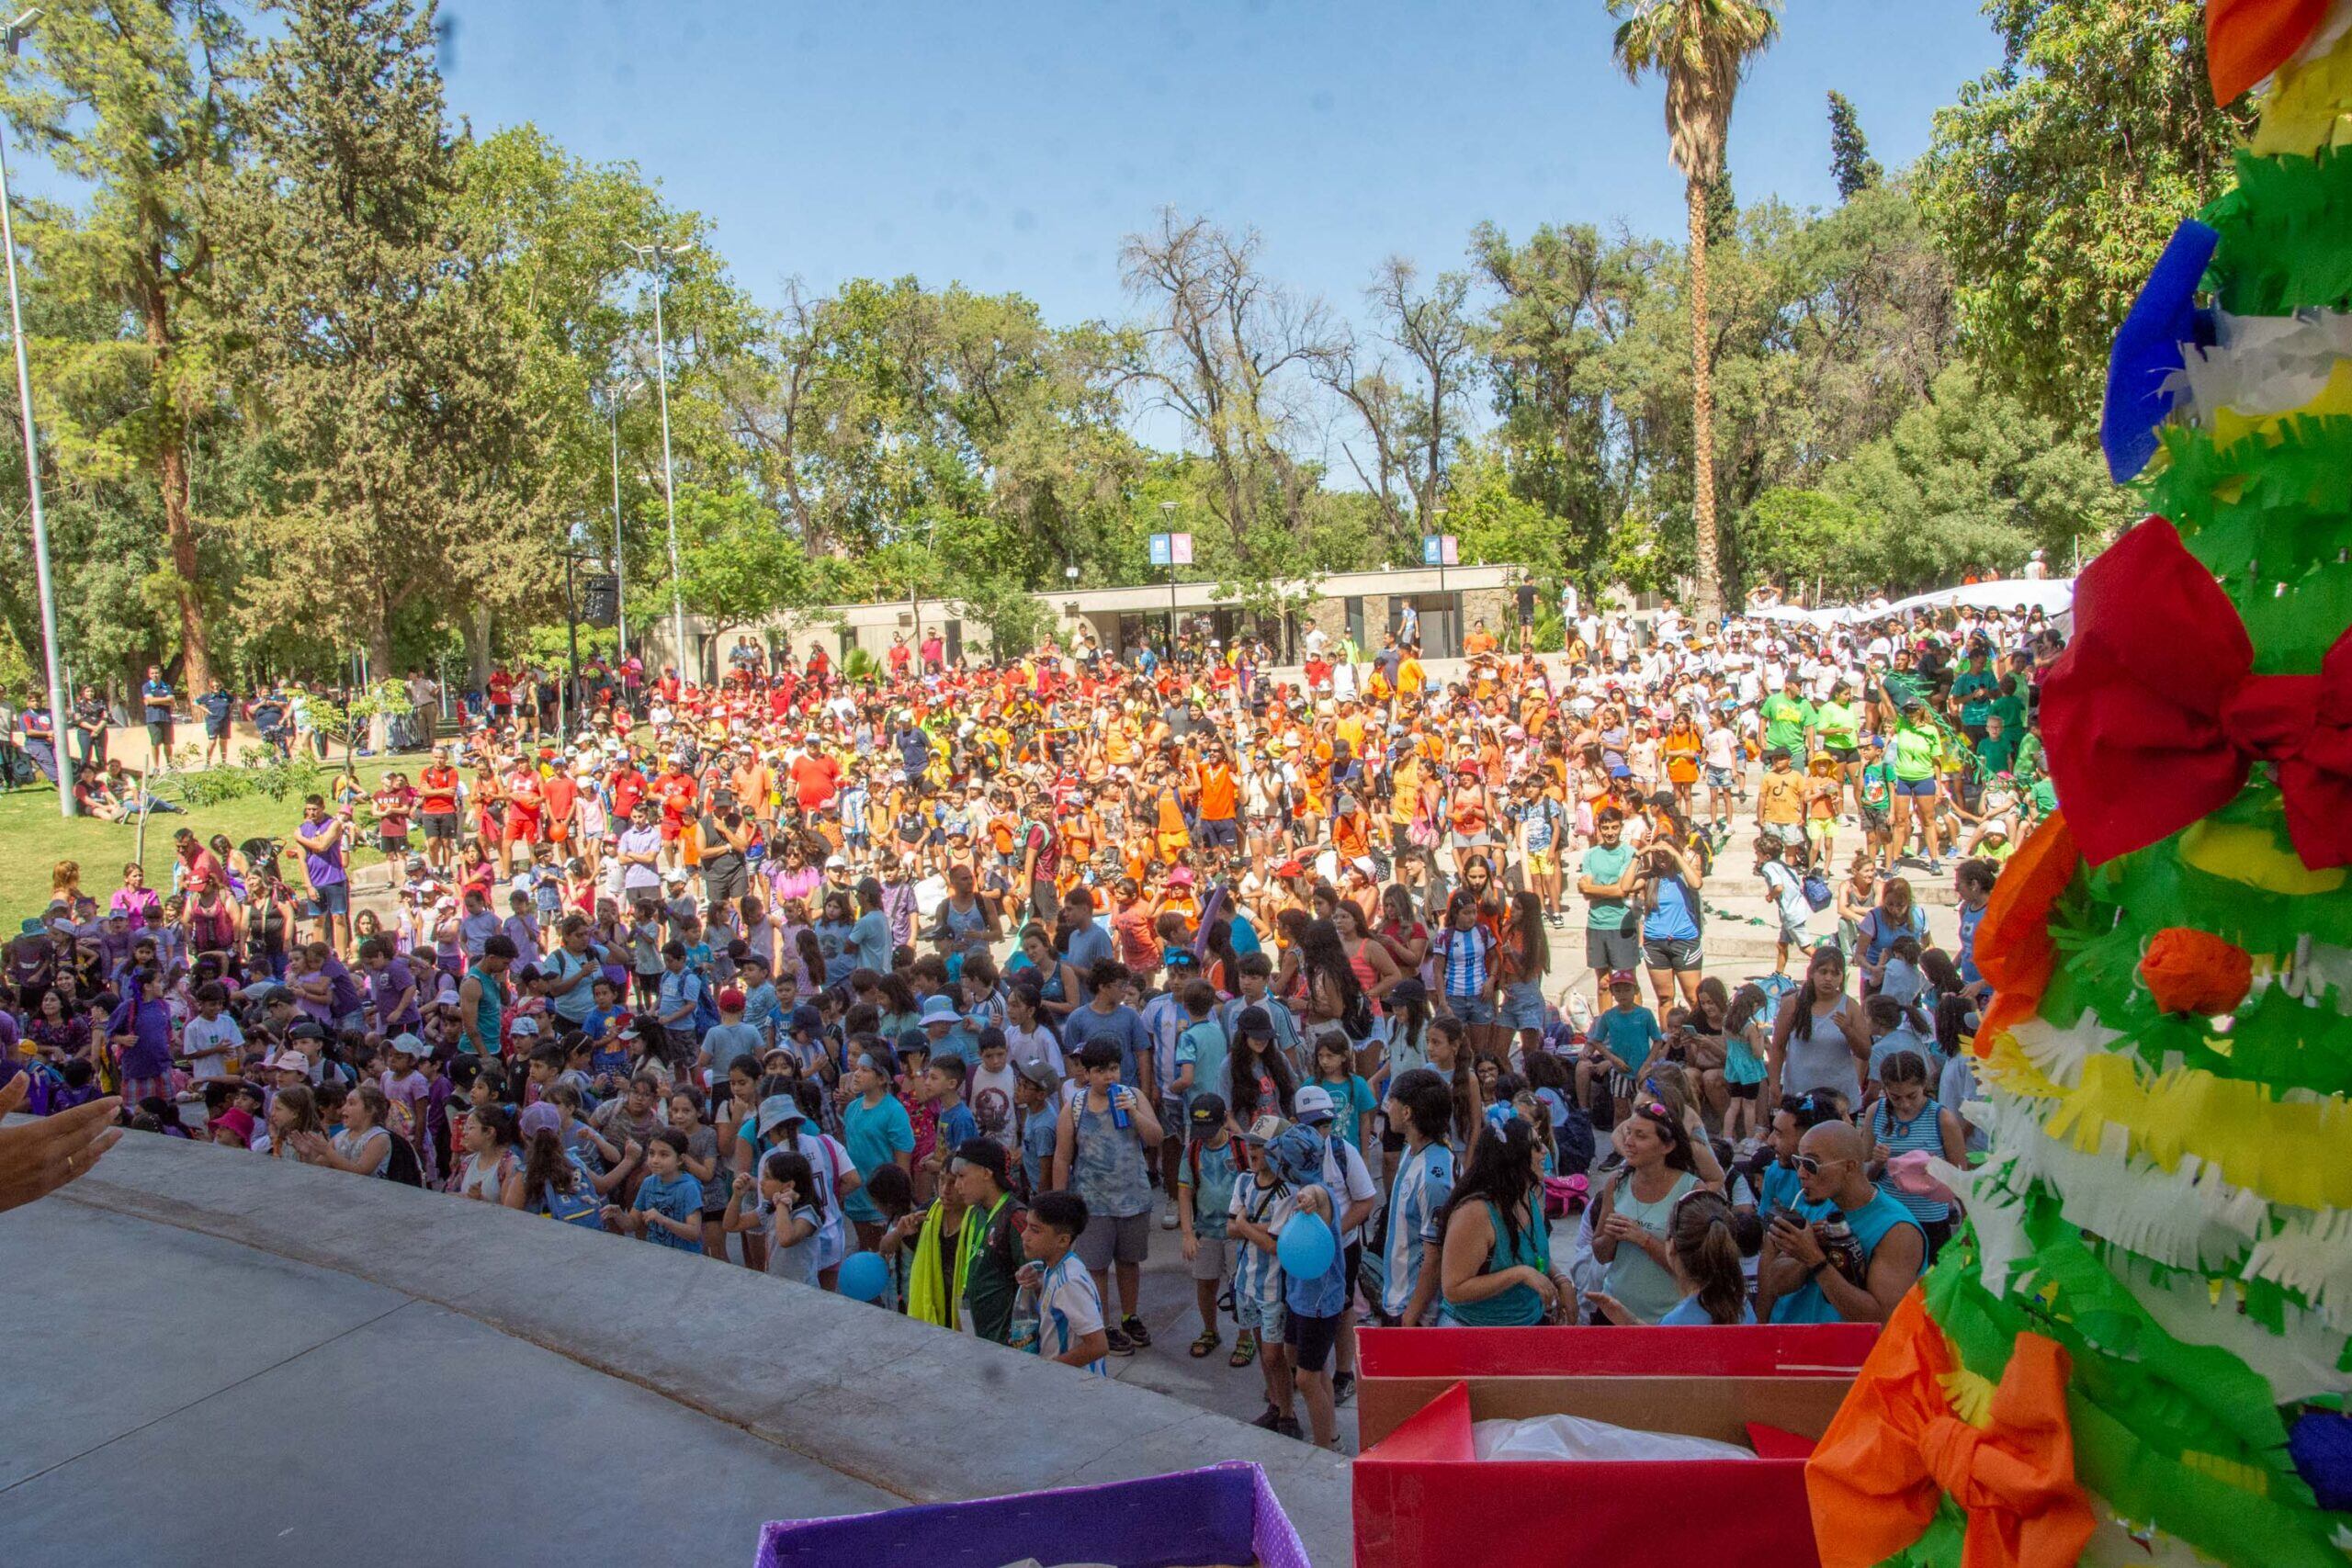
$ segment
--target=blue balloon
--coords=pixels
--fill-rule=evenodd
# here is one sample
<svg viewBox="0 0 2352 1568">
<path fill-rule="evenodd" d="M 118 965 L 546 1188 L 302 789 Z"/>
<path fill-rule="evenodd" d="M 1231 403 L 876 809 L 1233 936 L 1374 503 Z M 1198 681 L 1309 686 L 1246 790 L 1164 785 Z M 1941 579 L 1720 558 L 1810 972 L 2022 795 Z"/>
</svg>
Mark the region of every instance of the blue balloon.
<svg viewBox="0 0 2352 1568">
<path fill-rule="evenodd" d="M 1318 1278 L 1329 1270 L 1337 1254 L 1336 1239 L 1330 1228 L 1319 1215 L 1302 1213 L 1292 1216 L 1277 1237 L 1277 1256 L 1284 1270 L 1293 1278 L 1303 1280 Z"/>
<path fill-rule="evenodd" d="M 889 1284 L 889 1267 L 878 1253 L 861 1251 L 849 1255 L 840 1266 L 838 1276 L 839 1293 L 852 1299 L 867 1302 L 876 1301 L 884 1294 Z"/>
</svg>

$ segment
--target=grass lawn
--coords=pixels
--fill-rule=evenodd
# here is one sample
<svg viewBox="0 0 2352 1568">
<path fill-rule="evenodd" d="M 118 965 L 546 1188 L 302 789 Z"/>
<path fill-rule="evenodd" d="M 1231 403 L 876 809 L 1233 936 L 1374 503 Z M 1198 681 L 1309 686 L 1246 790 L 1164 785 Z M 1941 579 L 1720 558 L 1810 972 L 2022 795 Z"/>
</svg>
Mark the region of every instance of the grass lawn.
<svg viewBox="0 0 2352 1568">
<path fill-rule="evenodd" d="M 82 887 L 104 905 L 139 844 L 135 826 L 60 817 L 54 786 L 44 785 L 0 795 L 0 935 L 12 935 L 18 921 L 40 915 L 46 907 L 54 863 L 70 858 L 80 864 Z M 172 836 L 180 826 L 193 827 L 204 837 L 222 831 L 235 843 L 260 834 L 289 838 L 302 813 L 299 796 L 282 802 L 255 794 L 217 805 L 189 808 L 187 816 L 156 812 L 148 818 L 143 860 L 149 886 L 167 894 L 171 887 Z M 398 762 L 413 778 L 424 760 L 421 753 L 394 758 L 359 760 L 356 772 L 363 784 L 371 788 L 387 768 Z M 159 798 L 178 801 L 176 779 L 166 775 L 156 790 Z M 382 857 L 370 846 L 355 856 L 357 864 L 373 864 Z M 335 773 L 332 766 L 321 772 L 317 787 L 322 793 Z"/>
</svg>

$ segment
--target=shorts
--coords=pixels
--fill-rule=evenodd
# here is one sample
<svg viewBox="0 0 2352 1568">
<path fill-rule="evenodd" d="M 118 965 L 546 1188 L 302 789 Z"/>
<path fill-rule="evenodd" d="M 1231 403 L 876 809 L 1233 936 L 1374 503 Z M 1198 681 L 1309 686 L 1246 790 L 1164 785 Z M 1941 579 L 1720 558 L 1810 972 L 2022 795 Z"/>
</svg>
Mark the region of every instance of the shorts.
<svg viewBox="0 0 2352 1568">
<path fill-rule="evenodd" d="M 409 846 L 409 835 L 403 831 L 397 833 L 385 832 L 379 835 L 379 846 L 380 851 L 388 856 L 404 855 Z"/>
<path fill-rule="evenodd" d="M 1808 940 L 1804 921 L 1792 921 L 1783 917 L 1781 922 L 1778 937 L 1779 942 L 1802 948 L 1807 945 Z"/>
<path fill-rule="evenodd" d="M 1139 1265 L 1147 1260 L 1152 1224 L 1149 1210 L 1128 1216 L 1091 1216 L 1085 1230 L 1078 1237 L 1074 1248 L 1090 1272 L 1101 1273 L 1115 1262 Z"/>
<path fill-rule="evenodd" d="M 749 866 L 739 858 L 732 867 L 715 871 L 707 865 L 702 869 L 706 901 L 712 904 L 731 905 L 748 894 L 750 887 Z"/>
<path fill-rule="evenodd" d="M 1194 846 L 1203 849 L 1217 848 L 1238 849 L 1240 842 L 1238 821 L 1232 818 L 1214 819 L 1203 818 L 1194 825 L 1192 837 Z"/>
<path fill-rule="evenodd" d="M 339 882 L 313 889 L 313 897 L 319 915 L 331 917 L 347 917 L 350 912 L 350 890 L 347 882 Z"/>
<path fill-rule="evenodd" d="M 1699 971 L 1702 965 L 1701 939 L 1682 939 L 1645 940 L 1642 944 L 1645 964 L 1648 969 L 1671 971 L 1677 974 Z"/>
<path fill-rule="evenodd" d="M 1294 1362 L 1295 1371 L 1318 1373 L 1325 1371 L 1337 1339 L 1341 1318 L 1340 1314 L 1326 1316 L 1306 1316 L 1287 1313 L 1283 1329 L 1283 1341 L 1294 1348 Z"/>
<path fill-rule="evenodd" d="M 1891 824 L 1886 810 L 1883 807 L 1862 805 L 1860 809 L 1860 816 L 1862 828 L 1867 835 L 1883 837 L 1891 834 Z"/>
<path fill-rule="evenodd" d="M 1163 1129 L 1189 1127 L 1185 1099 L 1182 1094 L 1163 1093 L 1158 1099 L 1158 1114 Z"/>
<path fill-rule="evenodd" d="M 1860 761 L 1860 750 L 1858 746 L 1825 746 L 1823 750 L 1831 757 L 1842 764 L 1854 764 Z"/>
<path fill-rule="evenodd" d="M 1478 996 L 1459 997 L 1449 995 L 1444 998 L 1451 1014 L 1466 1025 L 1475 1027 L 1490 1023 L 1496 1021 L 1497 1011 L 1494 1004 Z"/>
<path fill-rule="evenodd" d="M 1507 983 L 1502 989 L 1495 1021 L 1513 1030 L 1542 1031 L 1545 1021 L 1545 1003 L 1540 981 L 1530 980 Z"/>
<path fill-rule="evenodd" d="M 230 734 L 230 722 L 225 718 L 217 722 L 208 717 L 205 722 L 205 733 L 208 739 L 216 739 L 227 738 Z"/>
<path fill-rule="evenodd" d="M 1220 1281 L 1224 1280 L 1231 1262 L 1230 1245 L 1227 1236 L 1197 1236 L 1197 1252 L 1186 1266 L 1189 1277 L 1197 1281 Z"/>
<path fill-rule="evenodd" d="M 1917 780 L 1905 780 L 1898 778 L 1894 781 L 1894 789 L 1896 795 L 1916 798 L 1926 798 L 1934 796 L 1938 791 L 1938 779 L 1932 776 Z"/>
<path fill-rule="evenodd" d="M 1286 1342 L 1286 1311 L 1282 1302 L 1236 1295 L 1235 1314 L 1238 1326 L 1244 1331 L 1255 1329 L 1268 1342 Z"/>
<path fill-rule="evenodd" d="M 1735 1082 L 1726 1080 L 1725 1087 L 1729 1098 L 1736 1100 L 1756 1100 L 1759 1099 L 1761 1084 L 1754 1082 Z"/>
<path fill-rule="evenodd" d="M 1525 852 L 1525 868 L 1528 873 L 1540 875 L 1548 874 L 1555 869 L 1557 859 L 1555 852 L 1550 849 L 1536 850 L 1531 849 Z"/>
<path fill-rule="evenodd" d="M 540 821 L 536 814 L 511 813 L 506 820 L 503 836 L 506 843 L 536 844 L 540 839 Z"/>
<path fill-rule="evenodd" d="M 421 814 L 421 825 L 423 835 L 428 840 L 454 840 L 458 835 L 458 814 L 429 812 Z"/>
<path fill-rule="evenodd" d="M 1705 781 L 1712 790 L 1726 791 L 1735 788 L 1736 777 L 1734 770 L 1726 768 L 1717 768 L 1710 766 L 1705 771 Z"/>
<path fill-rule="evenodd" d="M 1642 945 L 1638 937 L 1617 929 L 1591 928 L 1587 931 L 1586 946 L 1587 964 L 1590 968 L 1604 974 L 1621 970 L 1629 971 L 1638 966 Z"/>
<path fill-rule="evenodd" d="M 1832 841 L 1837 825 L 1835 818 L 1811 818 L 1805 825 L 1806 838 L 1815 844 L 1825 844 Z"/>
</svg>

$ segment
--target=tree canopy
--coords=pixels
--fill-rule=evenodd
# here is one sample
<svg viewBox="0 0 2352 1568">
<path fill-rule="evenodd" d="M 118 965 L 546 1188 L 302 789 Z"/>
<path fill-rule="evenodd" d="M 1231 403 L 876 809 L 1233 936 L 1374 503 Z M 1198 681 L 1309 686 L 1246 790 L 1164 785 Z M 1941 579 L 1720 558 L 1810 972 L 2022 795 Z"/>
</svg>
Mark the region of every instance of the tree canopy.
<svg viewBox="0 0 2352 1568">
<path fill-rule="evenodd" d="M 588 163 L 528 124 L 473 130 L 444 108 L 431 4 L 413 0 L 58 0 L 0 92 L 13 133 L 85 193 L 74 203 L 18 202 L 67 664 L 120 686 L 152 659 L 187 680 L 340 667 L 356 650 L 384 670 L 561 645 L 563 548 L 611 548 L 615 489 L 631 624 L 667 616 L 670 578 L 656 369 L 667 376 L 683 596 L 720 631 L 833 603 L 938 597 L 1012 647 L 1042 630 L 1035 591 L 1147 581 L 1146 536 L 1173 525 L 1196 536 L 1195 577 L 1264 609 L 1302 576 L 1418 561 L 1423 533 L 1458 534 L 1464 555 L 1594 592 L 1776 580 L 1791 590 L 1906 589 L 2096 543 L 2120 517 L 2085 434 L 2109 332 L 2171 227 L 2215 188 L 2243 114 L 2206 107 L 2195 5 L 2119 9 L 2096 0 L 1992 0 L 2008 61 L 1945 111 L 1918 165 L 1883 168 L 1846 99 L 1830 94 L 1830 157 L 1841 200 L 1825 211 L 1735 197 L 1724 139 L 1737 62 L 1771 37 L 1772 8 L 1711 0 L 1624 4 L 1621 64 L 1662 70 L 1691 221 L 1670 238 L 1568 212 L 1531 227 L 1477 224 L 1456 256 L 1366 256 L 1360 294 L 1325 301 L 1272 273 L 1262 236 L 1196 211 L 1151 214 L 1123 240 L 1124 319 L 1056 321 L 1022 292 L 980 293 L 952 278 L 859 277 L 759 302 L 731 275 L 722 234 L 632 164 Z M 38 658 L 23 529 L 0 529 L 0 679 Z M 628 247 L 663 246 L 658 366 L 652 278 Z M 14 423 L 0 440 L 0 488 L 23 481 Z"/>
</svg>

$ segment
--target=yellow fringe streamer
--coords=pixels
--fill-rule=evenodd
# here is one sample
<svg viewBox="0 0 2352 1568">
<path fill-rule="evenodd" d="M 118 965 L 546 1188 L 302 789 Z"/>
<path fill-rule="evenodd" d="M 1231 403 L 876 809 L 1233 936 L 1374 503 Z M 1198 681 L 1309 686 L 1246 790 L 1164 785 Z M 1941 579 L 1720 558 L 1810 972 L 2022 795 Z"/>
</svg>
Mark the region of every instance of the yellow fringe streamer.
<svg viewBox="0 0 2352 1568">
<path fill-rule="evenodd" d="M 2262 103 L 2260 123 L 2250 143 L 2250 150 L 2259 155 L 2315 154 L 2321 148 L 2352 143 L 2352 35 L 2348 35 L 2326 53 L 2282 67 Z"/>
<path fill-rule="evenodd" d="M 1989 1077 L 2009 1093 L 2050 1102 L 2046 1131 L 2087 1153 L 2098 1152 L 2109 1124 L 2126 1132 L 2131 1151 L 2170 1171 L 2188 1156 L 2219 1171 L 2227 1181 L 2272 1203 L 2314 1210 L 2352 1207 L 2352 1110 L 2340 1096 L 2325 1100 L 2280 1100 L 2258 1082 L 2222 1078 L 2199 1069 L 2178 1068 L 2143 1081 L 2135 1061 L 2117 1054 L 2091 1055 L 2082 1063 L 2080 1087 L 2069 1089 L 2048 1078 L 2025 1055 L 2012 1035 L 2003 1032 L 1983 1065 Z"/>
</svg>

